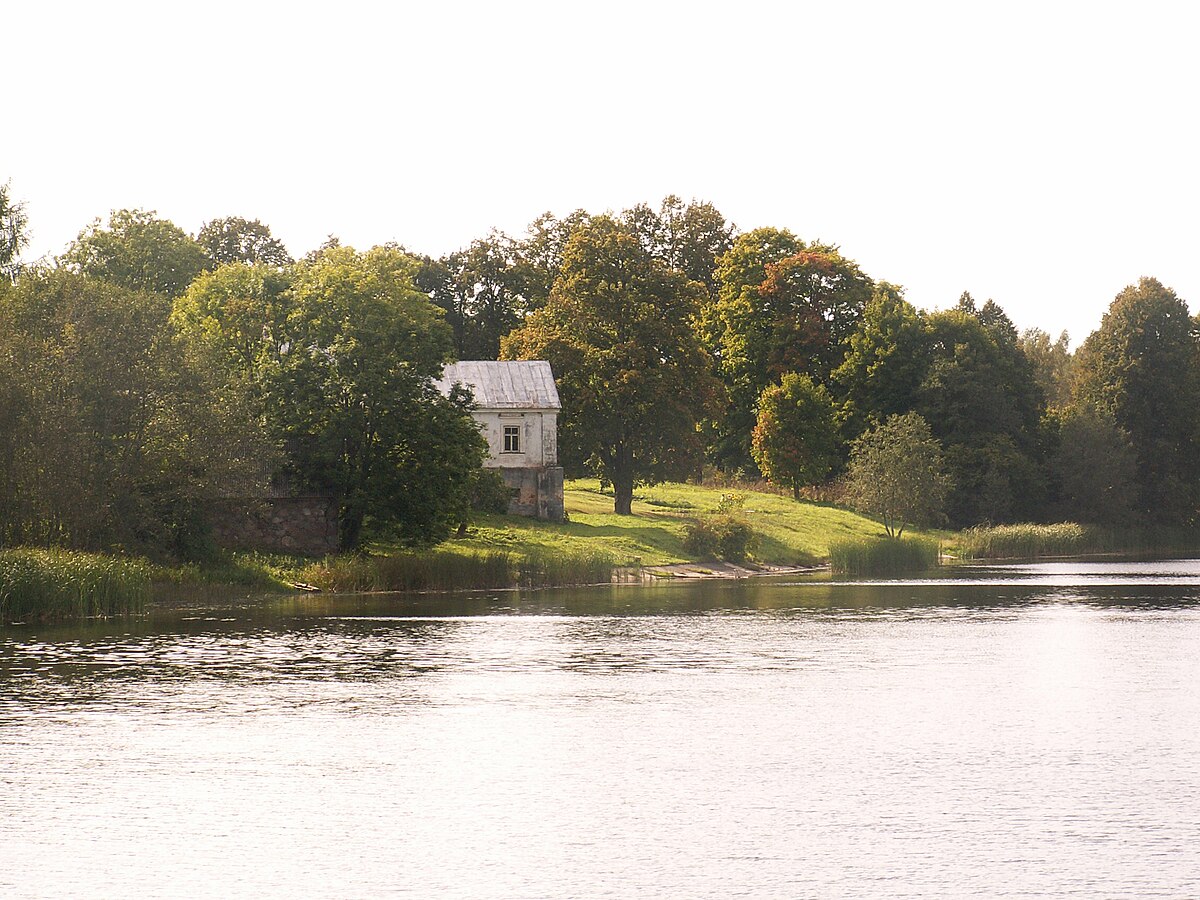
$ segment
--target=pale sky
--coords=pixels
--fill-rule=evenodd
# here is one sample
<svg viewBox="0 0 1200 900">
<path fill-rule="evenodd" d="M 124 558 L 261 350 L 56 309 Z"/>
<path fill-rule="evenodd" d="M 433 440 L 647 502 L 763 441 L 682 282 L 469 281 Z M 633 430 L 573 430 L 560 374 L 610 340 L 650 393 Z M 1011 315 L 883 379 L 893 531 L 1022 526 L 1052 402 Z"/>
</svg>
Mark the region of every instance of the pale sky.
<svg viewBox="0 0 1200 900">
<path fill-rule="evenodd" d="M 193 233 L 208 219 L 229 215 L 260 218 L 299 256 L 332 234 L 360 248 L 391 240 L 436 255 L 461 247 L 495 227 L 518 235 L 542 211 L 617 210 L 671 194 L 710 201 L 743 230 L 768 224 L 837 244 L 871 276 L 904 285 L 910 302 L 927 309 L 949 307 L 963 290 L 999 302 L 1019 326 L 1070 331 L 1075 346 L 1095 327 L 1115 293 L 1144 274 L 1158 277 L 1196 308 L 1200 302 L 1197 14 L 1185 3 L 1007 3 L 799 2 L 413 3 L 109 2 L 9 4 L 0 16 L 0 53 L 7 75 L 0 144 L 0 177 L 27 206 L 34 238 L 28 257 L 60 253 L 87 223 L 117 207 L 148 207 Z"/>
</svg>

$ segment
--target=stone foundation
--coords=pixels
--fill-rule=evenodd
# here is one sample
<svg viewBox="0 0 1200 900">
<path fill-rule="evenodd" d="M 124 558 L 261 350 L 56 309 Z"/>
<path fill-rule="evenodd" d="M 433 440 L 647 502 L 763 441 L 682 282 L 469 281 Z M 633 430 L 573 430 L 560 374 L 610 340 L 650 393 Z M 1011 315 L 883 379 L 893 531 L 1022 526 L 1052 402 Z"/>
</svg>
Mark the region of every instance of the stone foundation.
<svg viewBox="0 0 1200 900">
<path fill-rule="evenodd" d="M 509 514 L 527 516 L 550 521 L 563 521 L 565 514 L 563 494 L 563 469 L 559 467 L 501 467 L 496 469 L 512 493 L 508 509 Z"/>
<path fill-rule="evenodd" d="M 220 548 L 290 553 L 319 556 L 338 550 L 338 519 L 339 505 L 334 498 L 309 496 L 253 499 L 226 499 L 214 502 L 209 508 L 208 517 L 214 541 Z"/>
</svg>

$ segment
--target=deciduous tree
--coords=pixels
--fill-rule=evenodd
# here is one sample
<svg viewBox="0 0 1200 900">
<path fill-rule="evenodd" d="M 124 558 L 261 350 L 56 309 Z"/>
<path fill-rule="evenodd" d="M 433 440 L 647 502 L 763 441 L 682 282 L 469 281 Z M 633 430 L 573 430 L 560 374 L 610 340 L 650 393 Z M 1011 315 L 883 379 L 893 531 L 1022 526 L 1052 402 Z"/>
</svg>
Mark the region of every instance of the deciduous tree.
<svg viewBox="0 0 1200 900">
<path fill-rule="evenodd" d="M 941 449 L 923 418 L 914 412 L 890 417 L 885 423 L 866 433 L 853 445 L 847 475 L 847 486 L 850 505 L 863 512 L 880 518 L 889 537 L 899 538 L 907 525 L 934 525 L 943 518 L 946 498 L 951 482 L 945 471 Z"/>
<path fill-rule="evenodd" d="M 502 342 L 501 355 L 509 359 L 546 359 L 552 363 L 563 404 L 559 439 L 565 463 L 584 464 L 614 488 L 616 513 L 629 515 L 634 486 L 690 474 L 699 468 L 702 447 L 695 427 L 710 401 L 714 386 L 709 371 L 710 361 L 695 339 L 694 320 L 704 289 L 653 258 L 626 227 L 608 216 L 599 216 L 580 226 L 566 245 L 561 272 L 546 303 Z"/>
<path fill-rule="evenodd" d="M 287 454 L 293 472 L 303 485 L 336 493 L 341 498 L 340 539 L 344 549 L 356 547 L 368 522 L 414 545 L 435 543 L 447 537 L 465 516 L 473 475 L 482 462 L 485 445 L 470 416 L 468 396 L 441 397 L 432 382 L 451 355 L 451 334 L 439 310 L 412 284 L 417 263 L 396 248 L 378 247 L 361 254 L 348 247 L 330 246 L 296 266 L 279 353 L 264 375 L 268 417 Z"/>
<path fill-rule="evenodd" d="M 876 286 L 859 322 L 847 342 L 847 352 L 841 365 L 834 371 L 832 380 L 844 402 L 842 416 L 848 437 L 854 437 L 894 415 L 905 413 L 915 406 L 918 391 L 929 364 L 927 341 L 923 315 L 904 299 L 900 287 L 881 282 Z"/>
<path fill-rule="evenodd" d="M 153 210 L 119 210 L 112 213 L 105 225 L 98 218 L 82 232 L 61 260 L 68 267 L 84 275 L 104 280 L 132 290 L 148 291 L 172 298 L 181 295 L 208 263 L 204 250 L 194 239 L 168 220 L 158 218 Z"/>
<path fill-rule="evenodd" d="M 20 254 L 28 241 L 28 219 L 23 204 L 12 200 L 10 194 L 10 184 L 0 184 L 0 276 L 11 280 L 16 276 Z"/>
<path fill-rule="evenodd" d="M 835 247 L 818 243 L 806 244 L 784 229 L 761 228 L 739 236 L 717 265 L 718 294 L 705 306 L 701 327 L 730 393 L 730 412 L 719 429 L 714 454 L 718 463 L 731 468 L 750 463 L 747 458 L 755 402 L 763 389 L 789 371 L 805 372 L 824 384 L 845 353 L 844 343 L 853 330 L 872 289 L 872 282 Z"/>
<path fill-rule="evenodd" d="M 214 269 L 222 265 L 234 263 L 257 264 L 278 268 L 291 264 L 292 260 L 282 242 L 272 236 L 270 228 L 257 219 L 253 220 L 233 216 L 211 220 L 202 226 L 197 236 L 197 241 L 203 249 L 207 257 L 209 268 Z"/>
<path fill-rule="evenodd" d="M 1114 299 L 1098 330 L 1088 337 L 1077 356 L 1078 376 L 1076 400 L 1110 413 L 1128 435 L 1138 459 L 1139 509 L 1154 520 L 1181 523 L 1195 520 L 1200 492 L 1200 352 L 1195 325 L 1184 302 L 1172 291 L 1153 278 L 1142 278 L 1136 286 L 1128 286 Z"/>
<path fill-rule="evenodd" d="M 977 310 L 961 301 L 959 308 L 931 314 L 926 319 L 929 365 L 917 395 L 916 411 L 929 423 L 944 449 L 954 486 L 948 501 L 949 518 L 956 525 L 1035 519 L 1044 514 L 1043 501 L 1047 493 L 1041 461 L 1042 448 L 1040 426 L 1044 406 L 1029 364 L 1017 346 L 1015 331 L 996 305 L 989 306 L 986 323 Z"/>
<path fill-rule="evenodd" d="M 1060 498 L 1056 512 L 1059 519 L 1095 524 L 1127 524 L 1133 519 L 1137 504 L 1137 460 L 1132 444 L 1111 413 L 1085 406 L 1071 406 L 1060 414 L 1057 447 L 1051 462 Z"/>
<path fill-rule="evenodd" d="M 794 499 L 799 500 L 802 487 L 820 482 L 828 476 L 837 458 L 837 434 L 833 401 L 827 390 L 806 375 L 790 373 L 784 375 L 779 385 L 770 386 L 763 391 L 758 404 L 757 421 L 752 438 L 752 450 L 755 461 L 763 475 L 771 482 L 791 489 Z"/>
</svg>

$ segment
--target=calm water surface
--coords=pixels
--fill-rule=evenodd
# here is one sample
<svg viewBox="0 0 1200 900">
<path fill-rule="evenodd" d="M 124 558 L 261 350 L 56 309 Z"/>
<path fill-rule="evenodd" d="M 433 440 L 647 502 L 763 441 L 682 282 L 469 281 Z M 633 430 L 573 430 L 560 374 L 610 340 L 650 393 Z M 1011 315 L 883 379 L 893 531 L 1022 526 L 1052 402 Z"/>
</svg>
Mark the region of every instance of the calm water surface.
<svg viewBox="0 0 1200 900">
<path fill-rule="evenodd" d="M 976 567 L 928 581 L 845 584 L 791 579 L 429 599 L 361 598 L 292 599 L 158 614 L 138 622 L 69 628 L 0 627 L 0 895 L 21 897 L 268 896 L 459 898 L 1200 897 L 1200 561 Z"/>
</svg>

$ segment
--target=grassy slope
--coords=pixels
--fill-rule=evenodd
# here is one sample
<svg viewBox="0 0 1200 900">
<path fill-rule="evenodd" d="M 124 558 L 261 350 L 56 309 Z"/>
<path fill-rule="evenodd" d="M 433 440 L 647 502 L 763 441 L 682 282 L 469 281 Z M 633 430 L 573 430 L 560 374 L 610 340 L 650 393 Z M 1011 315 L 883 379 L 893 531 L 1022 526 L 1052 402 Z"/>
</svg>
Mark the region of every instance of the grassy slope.
<svg viewBox="0 0 1200 900">
<path fill-rule="evenodd" d="M 499 548 L 519 552 L 532 548 L 606 549 L 621 564 L 639 563 L 647 565 L 694 561 L 684 548 L 685 525 L 699 514 L 717 509 L 723 490 L 675 483 L 639 489 L 635 494 L 632 516 L 615 516 L 611 494 L 601 494 L 596 480 L 577 480 L 566 484 L 565 501 L 570 522 L 557 524 L 507 516 L 488 516 L 472 527 L 468 537 L 450 540 L 443 547 L 479 551 Z M 742 490 L 745 499 L 744 514 L 761 537 L 755 559 L 772 564 L 813 564 L 827 559 L 830 540 L 843 537 L 879 535 L 883 531 L 876 522 L 840 508 L 791 500 L 783 496 Z"/>
</svg>

